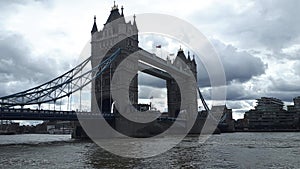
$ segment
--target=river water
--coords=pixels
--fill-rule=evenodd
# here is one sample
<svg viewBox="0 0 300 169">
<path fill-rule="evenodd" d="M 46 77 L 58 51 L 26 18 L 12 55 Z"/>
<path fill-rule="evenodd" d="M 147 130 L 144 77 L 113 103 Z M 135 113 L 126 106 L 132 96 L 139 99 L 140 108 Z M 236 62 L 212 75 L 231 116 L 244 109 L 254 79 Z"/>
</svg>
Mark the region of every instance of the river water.
<svg viewBox="0 0 300 169">
<path fill-rule="evenodd" d="M 139 159 L 125 158 L 117 156 L 105 151 L 92 142 L 76 141 L 72 140 L 70 135 L 45 135 L 35 134 L 0 136 L 0 168 L 6 169 L 13 168 L 31 168 L 51 168 L 55 169 L 62 168 L 69 168 L 71 169 L 80 168 L 151 168 L 155 169 L 160 168 L 293 168 L 297 169 L 300 168 L 300 133 L 252 133 L 231 133 L 211 136 L 205 143 L 198 143 L 198 137 L 188 137 L 175 147 L 168 151 L 160 155 L 144 159 Z"/>
</svg>

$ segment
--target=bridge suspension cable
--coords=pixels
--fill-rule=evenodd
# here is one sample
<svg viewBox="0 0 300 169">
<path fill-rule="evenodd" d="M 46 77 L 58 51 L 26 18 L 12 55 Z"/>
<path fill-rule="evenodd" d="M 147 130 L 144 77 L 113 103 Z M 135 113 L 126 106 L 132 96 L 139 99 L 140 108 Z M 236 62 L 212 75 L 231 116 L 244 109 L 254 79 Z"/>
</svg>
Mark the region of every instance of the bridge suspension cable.
<svg viewBox="0 0 300 169">
<path fill-rule="evenodd" d="M 20 106 L 22 107 L 26 105 L 36 105 L 34 104 L 40 105 L 44 103 L 54 102 L 65 97 L 69 97 L 73 93 L 74 93 L 88 85 L 91 81 L 104 72 L 120 53 L 121 49 L 119 48 L 109 57 L 103 61 L 97 66 L 83 73 L 82 71 L 87 65 L 91 59 L 91 57 L 88 58 L 74 68 L 60 76 L 48 82 L 38 86 L 21 92 L 6 96 L 0 98 L 0 103 L 1 107 L 7 107 Z"/>
<path fill-rule="evenodd" d="M 207 112 L 209 112 L 210 109 L 209 108 L 200 90 L 200 88 L 198 88 L 198 90 L 199 96 L 204 107 Z"/>
</svg>

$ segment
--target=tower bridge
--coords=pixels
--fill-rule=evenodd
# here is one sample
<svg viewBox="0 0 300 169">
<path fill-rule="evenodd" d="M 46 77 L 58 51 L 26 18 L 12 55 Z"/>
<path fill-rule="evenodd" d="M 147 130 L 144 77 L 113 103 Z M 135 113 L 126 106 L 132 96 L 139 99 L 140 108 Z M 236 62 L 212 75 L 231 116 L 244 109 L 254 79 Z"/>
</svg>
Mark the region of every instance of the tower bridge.
<svg viewBox="0 0 300 169">
<path fill-rule="evenodd" d="M 111 86 L 110 82 L 116 71 L 121 70 L 120 74 L 127 72 L 124 76 L 128 78 L 132 78 L 129 85 L 129 96 L 131 104 L 138 104 L 138 77 L 137 73 L 140 69 L 143 72 L 166 80 L 168 107 L 168 113 L 170 117 L 176 117 L 180 111 L 181 98 L 185 98 L 186 102 L 186 106 L 190 103 L 189 112 L 197 112 L 197 84 L 183 84 L 189 86 L 187 89 L 196 91 L 180 92 L 179 81 L 185 82 L 196 83 L 197 75 L 197 67 L 195 59 L 191 59 L 190 56 L 186 57 L 182 49 L 180 49 L 173 63 L 167 60 L 165 60 L 139 47 L 138 34 L 138 30 L 135 15 L 132 21 L 126 22 L 124 16 L 124 9 L 121 7 L 121 14 L 117 6 L 113 6 L 109 16 L 102 30 L 98 31 L 98 27 L 96 21 L 96 17 L 94 17 L 94 24 L 91 32 L 92 36 L 91 44 L 92 48 L 91 55 L 92 67 L 100 63 L 102 59 L 107 58 L 116 48 L 120 48 L 121 50 L 120 56 L 116 59 L 109 69 L 102 74 L 101 77 L 96 79 L 95 83 L 92 83 L 92 89 L 95 89 L 95 96 L 91 97 L 96 99 L 92 100 L 92 110 L 98 109 L 99 106 L 101 112 L 110 112 L 113 100 L 111 97 Z M 121 88 L 126 85 L 126 81 L 129 83 L 128 79 L 124 79 L 119 82 L 118 88 Z M 194 96 L 182 97 L 182 95 L 187 93 Z M 122 62 L 125 66 L 119 68 Z"/>
<path fill-rule="evenodd" d="M 205 108 L 209 110 L 205 102 L 197 85 L 197 65 L 195 59 L 191 59 L 190 55 L 186 56 L 181 48 L 180 48 L 174 61 L 165 60 L 139 47 L 137 23 L 134 16 L 133 23 L 125 21 L 123 6 L 121 9 L 121 13 L 116 5 L 114 5 L 106 22 L 102 30 L 98 30 L 95 15 L 93 26 L 91 32 L 91 56 L 80 64 L 64 74 L 44 84 L 31 89 L 7 96 L 0 97 L 0 119 L 7 120 L 61 120 L 76 121 L 78 117 L 86 119 L 99 118 L 106 120 L 117 129 L 122 132 L 127 134 L 134 133 L 139 129 L 152 125 L 153 123 L 138 124 L 133 123 L 126 119 L 117 111 L 112 112 L 114 102 L 116 107 L 122 107 L 124 103 L 116 102 L 112 96 L 115 90 L 121 97 L 127 98 L 129 105 L 138 105 L 138 71 L 166 80 L 168 107 L 168 117 L 157 116 L 157 121 L 174 121 L 182 110 L 188 114 L 188 118 L 191 114 L 198 116 L 197 90 Z M 88 86 L 91 83 L 91 112 L 76 111 L 72 110 L 70 98 L 76 93 L 80 93 L 80 109 L 81 107 L 81 93 L 84 87 Z M 67 110 L 62 110 L 60 106 L 56 106 L 61 100 L 68 98 L 68 103 Z M 46 104 L 53 104 L 54 110 L 44 110 L 40 107 Z M 89 71 L 84 72 L 90 63 L 92 67 Z M 33 105 L 37 106 L 37 109 L 27 108 Z M 123 94 L 129 93 L 128 96 Z"/>
</svg>

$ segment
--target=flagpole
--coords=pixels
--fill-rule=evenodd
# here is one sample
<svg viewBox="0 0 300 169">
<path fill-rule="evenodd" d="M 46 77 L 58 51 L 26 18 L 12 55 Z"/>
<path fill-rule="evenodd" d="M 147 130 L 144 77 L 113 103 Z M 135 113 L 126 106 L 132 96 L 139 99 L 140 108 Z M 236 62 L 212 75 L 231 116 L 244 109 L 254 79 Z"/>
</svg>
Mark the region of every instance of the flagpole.
<svg viewBox="0 0 300 169">
<path fill-rule="evenodd" d="M 162 54 L 161 45 L 156 45 L 156 50 L 157 48 L 160 49 L 161 57 L 162 59 Z"/>
</svg>

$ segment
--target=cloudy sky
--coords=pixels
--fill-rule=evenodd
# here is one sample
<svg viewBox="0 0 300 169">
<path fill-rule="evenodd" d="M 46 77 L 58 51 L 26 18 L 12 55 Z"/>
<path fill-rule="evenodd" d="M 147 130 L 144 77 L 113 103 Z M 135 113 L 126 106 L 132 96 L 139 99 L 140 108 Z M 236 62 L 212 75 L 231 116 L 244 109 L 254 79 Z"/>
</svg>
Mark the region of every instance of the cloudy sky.
<svg viewBox="0 0 300 169">
<path fill-rule="evenodd" d="M 287 104 L 291 104 L 292 98 L 300 95 L 300 17 L 300 1 L 296 0 L 277 1 L 266 0 L 262 1 L 216 0 L 203 0 L 179 1 L 145 0 L 139 1 L 131 0 L 115 2 L 120 6 L 124 5 L 124 15 L 129 15 L 145 13 L 161 13 L 175 16 L 189 22 L 199 29 L 212 43 L 220 57 L 224 67 L 227 80 L 227 107 L 234 109 L 234 118 L 241 118 L 245 111 L 255 106 L 255 99 L 264 96 L 280 98 Z M 75 66 L 78 61 L 79 55 L 85 44 L 89 41 L 94 15 L 97 15 L 98 28 L 102 28 L 110 12 L 113 1 L 92 0 L 88 1 L 32 0 L 25 1 L 19 0 L 0 0 L 0 97 L 9 94 L 40 84 L 57 76 Z M 165 103 L 164 98 L 166 91 L 161 89 L 162 83 L 157 84 L 142 83 L 140 87 L 144 92 L 140 94 L 143 99 L 153 95 L 157 97 L 161 104 Z M 160 44 L 171 53 L 176 53 L 176 46 L 169 40 L 163 37 L 147 37 L 142 37 L 140 45 L 146 48 L 155 44 Z M 209 99 L 210 89 L 207 76 L 200 63 L 198 63 L 198 80 L 205 97 Z M 157 81 L 153 78 L 152 82 Z"/>
</svg>

